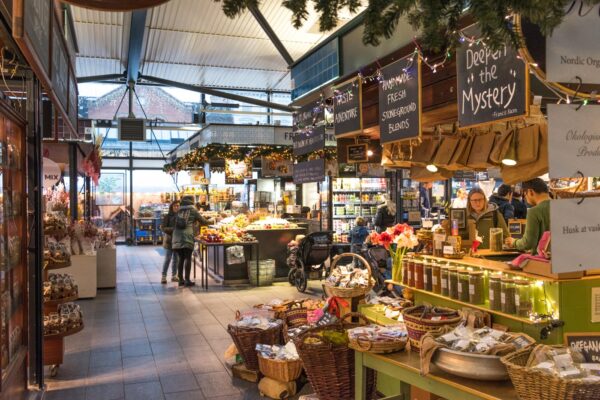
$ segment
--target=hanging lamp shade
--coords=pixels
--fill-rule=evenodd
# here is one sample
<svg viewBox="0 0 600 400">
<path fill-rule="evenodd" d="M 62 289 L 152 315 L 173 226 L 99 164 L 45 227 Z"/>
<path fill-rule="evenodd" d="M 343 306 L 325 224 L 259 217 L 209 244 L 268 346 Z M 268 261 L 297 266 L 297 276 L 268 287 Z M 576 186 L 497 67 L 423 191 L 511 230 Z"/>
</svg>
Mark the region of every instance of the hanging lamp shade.
<svg viewBox="0 0 600 400">
<path fill-rule="evenodd" d="M 154 7 L 167 2 L 168 0 L 131 0 L 127 1 L 119 0 L 63 0 L 66 2 L 76 6 L 104 11 L 130 11 L 134 10 Z"/>
</svg>

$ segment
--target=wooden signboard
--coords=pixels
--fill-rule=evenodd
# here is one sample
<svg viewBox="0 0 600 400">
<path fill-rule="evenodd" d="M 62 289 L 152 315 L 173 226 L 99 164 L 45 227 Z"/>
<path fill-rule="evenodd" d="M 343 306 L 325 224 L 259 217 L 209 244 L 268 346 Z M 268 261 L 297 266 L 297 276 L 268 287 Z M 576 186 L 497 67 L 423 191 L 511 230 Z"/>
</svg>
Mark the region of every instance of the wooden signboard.
<svg viewBox="0 0 600 400">
<path fill-rule="evenodd" d="M 325 145 L 325 125 L 319 125 L 301 130 L 294 133 L 293 144 L 293 153 L 295 157 L 310 153 L 319 150 L 324 149 Z"/>
<path fill-rule="evenodd" d="M 368 161 L 368 144 L 352 144 L 347 147 L 347 163 L 362 163 Z"/>
<path fill-rule="evenodd" d="M 517 57 L 517 52 L 508 44 L 499 50 L 492 50 L 481 43 L 464 43 L 457 50 L 457 72 L 458 116 L 460 128 L 470 127 L 517 118 L 529 114 L 529 75 L 528 68 L 525 62 Z"/>
<path fill-rule="evenodd" d="M 379 86 L 379 109 L 380 143 L 387 143 L 416 138 L 421 135 L 421 59 L 417 56 L 411 55 L 384 67 L 381 71 L 383 78 Z"/>
<path fill-rule="evenodd" d="M 600 332 L 588 332 L 584 333 L 564 333 L 564 344 L 572 348 L 580 351 L 584 356 L 587 363 L 600 363 Z"/>
<path fill-rule="evenodd" d="M 12 22 L 13 30 L 13 36 L 19 47 L 35 73 L 45 86 L 47 90 L 51 90 L 50 71 L 50 42 L 51 22 L 54 10 L 52 0 L 14 0 L 13 5 L 13 18 Z"/>
<path fill-rule="evenodd" d="M 362 132 L 363 128 L 362 113 L 362 81 L 359 76 L 334 88 L 334 130 L 336 138 L 356 135 Z"/>
<path fill-rule="evenodd" d="M 300 184 L 312 182 L 320 182 L 324 181 L 325 177 L 325 159 L 315 159 L 317 160 L 312 160 L 295 164 L 293 170 L 293 182 L 296 184 Z"/>
</svg>

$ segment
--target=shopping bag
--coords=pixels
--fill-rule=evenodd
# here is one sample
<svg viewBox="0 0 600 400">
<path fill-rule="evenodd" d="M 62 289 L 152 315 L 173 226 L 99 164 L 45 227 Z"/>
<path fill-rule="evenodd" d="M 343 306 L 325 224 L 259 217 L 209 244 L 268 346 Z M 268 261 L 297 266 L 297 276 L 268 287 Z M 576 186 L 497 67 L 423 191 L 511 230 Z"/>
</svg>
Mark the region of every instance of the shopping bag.
<svg viewBox="0 0 600 400">
<path fill-rule="evenodd" d="M 501 175 L 505 184 L 511 185 L 538 177 L 548 172 L 548 130 L 547 123 L 543 123 L 539 125 L 535 125 L 539 134 L 539 146 L 538 157 L 533 162 L 527 163 L 522 163 L 520 159 L 517 160 L 518 162 L 516 166 L 510 167 L 503 165 L 501 169 Z"/>
<path fill-rule="evenodd" d="M 442 138 L 433 162 L 436 166 L 440 167 L 444 167 L 448 166 L 451 162 L 455 152 L 459 148 L 460 138 L 456 136 L 450 136 Z"/>
<path fill-rule="evenodd" d="M 511 143 L 513 139 L 514 129 L 508 129 L 502 132 L 499 132 L 489 158 L 491 163 L 495 165 L 500 165 L 502 161 L 508 152 L 510 148 Z"/>
<path fill-rule="evenodd" d="M 453 171 L 465 169 L 467 165 L 469 155 L 473 142 L 473 136 L 467 136 L 462 138 L 461 138 L 456 150 L 450 162 L 446 167 L 447 170 Z"/>
<path fill-rule="evenodd" d="M 489 132 L 487 133 L 481 134 L 474 137 L 467 163 L 467 167 L 471 169 L 485 169 L 491 165 L 489 159 L 493 147 L 496 139 L 496 132 Z"/>
<path fill-rule="evenodd" d="M 533 162 L 538 159 L 540 151 L 540 132 L 539 125 L 531 125 L 517 130 L 517 160 L 519 164 L 525 164 Z"/>
</svg>

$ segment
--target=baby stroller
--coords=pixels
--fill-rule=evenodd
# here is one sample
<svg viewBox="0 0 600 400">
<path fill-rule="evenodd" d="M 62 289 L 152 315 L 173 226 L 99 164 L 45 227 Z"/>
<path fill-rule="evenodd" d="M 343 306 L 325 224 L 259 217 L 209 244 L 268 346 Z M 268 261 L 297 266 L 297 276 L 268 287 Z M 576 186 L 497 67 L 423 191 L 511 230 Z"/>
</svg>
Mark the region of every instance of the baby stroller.
<svg viewBox="0 0 600 400">
<path fill-rule="evenodd" d="M 288 279 L 291 285 L 295 286 L 300 293 L 306 291 L 308 277 L 311 272 L 319 272 L 321 279 L 325 268 L 325 261 L 329 259 L 333 241 L 333 232 L 325 231 L 323 232 L 314 232 L 309 234 L 302 240 L 296 253 L 288 275 Z"/>
<path fill-rule="evenodd" d="M 385 277 L 384 275 L 387 269 L 389 255 L 387 250 L 381 246 L 369 246 L 361 252 L 363 256 L 369 263 L 371 267 L 371 271 L 372 277 L 376 280 L 373 289 L 378 294 L 385 286 Z"/>
</svg>

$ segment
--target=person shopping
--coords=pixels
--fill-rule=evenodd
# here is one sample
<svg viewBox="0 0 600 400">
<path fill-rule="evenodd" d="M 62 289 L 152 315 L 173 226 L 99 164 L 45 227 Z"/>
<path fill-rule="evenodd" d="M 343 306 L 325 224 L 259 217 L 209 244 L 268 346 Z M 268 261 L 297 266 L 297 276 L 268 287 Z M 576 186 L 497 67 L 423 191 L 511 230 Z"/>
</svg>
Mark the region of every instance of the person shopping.
<svg viewBox="0 0 600 400">
<path fill-rule="evenodd" d="M 196 209 L 194 205 L 194 198 L 191 196 L 184 196 L 181 201 L 181 207 L 176 215 L 175 226 L 173 233 L 172 244 L 172 248 L 176 251 L 178 258 L 178 266 L 179 286 L 193 286 L 196 284 L 190 280 L 191 264 L 191 258 L 194 247 L 194 224 L 198 222 L 201 225 L 209 225 L 210 221 L 203 217 Z M 184 266 L 185 268 L 185 276 L 184 273 Z"/>
<path fill-rule="evenodd" d="M 369 234 L 364 217 L 358 217 L 355 221 L 355 225 L 350 232 L 351 252 L 359 254 L 361 249 L 361 248 Z"/>
<path fill-rule="evenodd" d="M 512 198 L 513 190 L 510 185 L 503 184 L 498 187 L 497 194 L 493 194 L 488 201 L 497 205 L 500 211 L 504 217 L 505 221 L 507 221 L 514 218 L 515 210 L 512 204 Z"/>
<path fill-rule="evenodd" d="M 388 196 L 385 204 L 378 207 L 375 217 L 374 221 L 374 225 L 378 234 L 384 231 L 388 228 L 394 226 L 396 222 L 396 204 L 392 201 L 390 197 Z"/>
<path fill-rule="evenodd" d="M 178 282 L 177 263 L 178 258 L 176 253 L 173 252 L 172 245 L 172 237 L 175 226 L 175 219 L 180 207 L 180 201 L 173 201 L 169 207 L 168 213 L 164 215 L 162 220 L 161 229 L 164 234 L 163 241 L 163 246 L 165 250 L 165 259 L 163 265 L 161 284 L 167 284 L 167 275 L 169 266 L 172 261 L 172 275 L 171 282 Z"/>
<path fill-rule="evenodd" d="M 468 194 L 465 188 L 460 187 L 462 188 L 458 188 L 457 193 L 457 198 L 453 199 L 451 208 L 458 208 L 456 209 L 464 208 L 462 209 L 467 208 L 467 198 Z"/>
<path fill-rule="evenodd" d="M 550 231 L 550 199 L 548 186 L 541 178 L 536 178 L 522 183 L 522 191 L 525 197 L 526 202 L 533 206 L 527 212 L 525 232 L 522 238 L 516 239 L 509 237 L 505 238 L 505 243 L 510 246 L 522 251 L 531 251 L 533 255 L 537 255 L 537 250 L 538 244 L 544 232 Z"/>
<path fill-rule="evenodd" d="M 509 236 L 507 225 L 496 204 L 488 202 L 485 194 L 481 188 L 474 188 L 469 192 L 467 208 L 468 214 L 468 219 L 474 223 L 478 234 L 482 237 L 481 249 L 489 249 L 490 245 L 490 228 L 501 228 L 505 237 Z M 469 239 L 473 240 L 476 238 L 472 237 Z"/>
<path fill-rule="evenodd" d="M 511 202 L 513 206 L 514 210 L 514 219 L 526 219 L 527 213 L 527 207 L 523 200 L 522 193 L 522 188 L 518 186 L 513 190 L 513 194 Z"/>
</svg>

